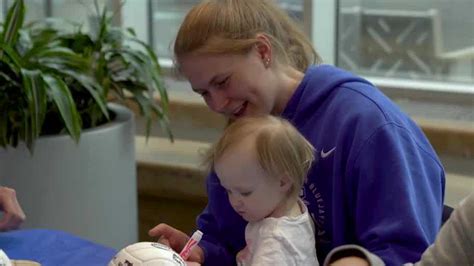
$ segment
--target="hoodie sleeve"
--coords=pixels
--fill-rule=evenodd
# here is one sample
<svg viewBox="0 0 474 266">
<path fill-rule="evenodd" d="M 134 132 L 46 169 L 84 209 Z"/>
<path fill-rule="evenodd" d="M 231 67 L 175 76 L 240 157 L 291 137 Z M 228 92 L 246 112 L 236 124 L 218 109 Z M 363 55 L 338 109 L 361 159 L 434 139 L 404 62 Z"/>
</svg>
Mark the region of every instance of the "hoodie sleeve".
<svg viewBox="0 0 474 266">
<path fill-rule="evenodd" d="M 208 204 L 202 213 L 198 216 L 197 221 L 198 228 L 203 232 L 203 237 L 199 244 L 204 251 L 205 260 L 203 265 L 236 265 L 235 256 L 245 245 L 245 229 L 246 223 L 232 208 L 228 200 L 227 194 L 220 184 L 218 179 L 214 172 L 207 177 L 206 183 L 208 196 Z"/>
<path fill-rule="evenodd" d="M 357 243 L 381 258 L 388 265 L 400 265 L 408 261 L 418 261 L 422 253 L 434 240 L 441 223 L 444 192 L 444 171 L 432 149 L 423 141 L 424 137 L 421 132 L 413 132 L 395 123 L 386 123 L 375 130 L 362 146 L 347 178 L 346 192 L 349 196 L 349 204 L 351 211 L 351 218 L 355 228 L 355 236 Z"/>
<path fill-rule="evenodd" d="M 443 226 L 437 236 L 435 243 L 430 246 L 423 254 L 421 260 L 415 263 L 405 263 L 404 266 L 451 265 L 474 265 L 474 255 L 472 251 L 474 248 L 474 235 L 471 228 L 474 228 L 474 193 L 471 193 L 459 207 L 455 209 L 448 221 Z M 338 259 L 349 256 L 356 256 L 367 260 L 370 266 L 384 266 L 385 264 L 375 255 L 360 246 L 354 245 L 343 245 L 332 250 L 326 258 L 323 266 L 327 266 Z"/>
</svg>

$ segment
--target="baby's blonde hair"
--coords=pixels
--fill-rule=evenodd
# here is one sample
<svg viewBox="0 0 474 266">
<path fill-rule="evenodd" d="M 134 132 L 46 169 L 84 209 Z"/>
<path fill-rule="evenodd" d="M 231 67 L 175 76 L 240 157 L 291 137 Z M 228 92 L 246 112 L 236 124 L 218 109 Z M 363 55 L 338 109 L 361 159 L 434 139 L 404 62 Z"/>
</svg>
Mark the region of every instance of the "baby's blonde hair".
<svg viewBox="0 0 474 266">
<path fill-rule="evenodd" d="M 255 36 L 260 33 L 268 37 L 271 43 L 275 56 L 272 60 L 283 64 L 287 64 L 300 71 L 304 72 L 309 65 L 320 62 L 320 58 L 313 48 L 311 42 L 286 13 L 272 0 L 203 0 L 189 11 L 179 29 L 174 45 L 174 53 L 178 62 L 181 56 L 189 54 L 245 54 L 260 41 Z"/>
<path fill-rule="evenodd" d="M 225 130 L 221 138 L 214 144 L 206 155 L 205 163 L 210 170 L 214 163 L 223 156 L 226 151 L 235 146 L 240 144 L 243 140 L 249 137 L 253 137 L 255 141 L 255 152 L 257 156 L 259 164 L 266 173 L 275 178 L 287 175 L 293 183 L 288 195 L 292 197 L 297 197 L 309 170 L 314 160 L 314 147 L 299 133 L 295 127 L 285 120 L 274 116 L 266 115 L 267 116 L 244 117 L 237 120 L 228 126 Z"/>
</svg>

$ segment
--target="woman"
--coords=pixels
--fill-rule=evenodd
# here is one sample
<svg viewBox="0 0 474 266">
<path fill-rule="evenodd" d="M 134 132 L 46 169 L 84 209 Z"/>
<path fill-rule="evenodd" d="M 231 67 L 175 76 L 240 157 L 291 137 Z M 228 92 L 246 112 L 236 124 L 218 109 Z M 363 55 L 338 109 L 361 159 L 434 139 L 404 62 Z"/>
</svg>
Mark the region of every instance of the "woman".
<svg viewBox="0 0 474 266">
<path fill-rule="evenodd" d="M 232 119 L 250 115 L 271 114 L 289 120 L 315 148 L 318 162 L 310 171 L 300 194 L 315 222 L 318 257 L 321 263 L 332 248 L 345 244 L 358 244 L 383 259 L 387 265 L 399 265 L 406 261 L 416 261 L 434 239 L 440 226 L 444 192 L 444 170 L 428 141 L 416 124 L 369 82 L 352 74 L 328 65 L 317 65 L 319 58 L 309 42 L 285 13 L 271 0 L 211 0 L 201 2 L 189 12 L 179 30 L 174 47 L 177 65 L 182 74 L 189 80 L 194 91 L 201 94 L 209 108 Z M 205 237 L 189 259 L 208 265 L 222 265 L 235 264 L 235 254 L 245 246 L 244 234 L 245 222 L 232 208 L 215 174 L 210 174 L 207 179 L 208 205 L 196 222 Z M 160 224 L 148 232 L 179 251 L 188 238 L 185 234 L 165 224 Z"/>
</svg>

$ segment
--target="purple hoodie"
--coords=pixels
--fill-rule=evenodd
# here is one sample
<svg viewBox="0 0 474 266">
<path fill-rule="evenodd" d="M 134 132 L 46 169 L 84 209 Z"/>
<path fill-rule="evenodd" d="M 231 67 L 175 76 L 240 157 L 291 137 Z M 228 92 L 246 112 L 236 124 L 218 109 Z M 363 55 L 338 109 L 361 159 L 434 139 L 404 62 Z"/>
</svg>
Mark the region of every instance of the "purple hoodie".
<svg viewBox="0 0 474 266">
<path fill-rule="evenodd" d="M 419 260 L 422 253 L 434 240 L 441 223 L 445 181 L 443 168 L 435 152 L 418 126 L 391 101 L 369 82 L 350 73 L 329 65 L 309 66 L 301 83 L 288 103 L 282 115 L 294 125 L 315 147 L 318 160 L 309 173 L 301 195 L 315 223 L 318 259 L 321 264 L 331 249 L 344 244 L 355 244 L 360 245 L 382 258 L 387 265 L 400 265 L 406 262 Z M 205 265 L 235 265 L 235 254 L 245 246 L 244 231 L 246 223 L 231 207 L 225 191 L 221 186 L 216 175 L 212 172 L 207 179 L 208 205 L 197 220 L 199 229 L 205 233 L 200 245 L 205 252 Z"/>
</svg>

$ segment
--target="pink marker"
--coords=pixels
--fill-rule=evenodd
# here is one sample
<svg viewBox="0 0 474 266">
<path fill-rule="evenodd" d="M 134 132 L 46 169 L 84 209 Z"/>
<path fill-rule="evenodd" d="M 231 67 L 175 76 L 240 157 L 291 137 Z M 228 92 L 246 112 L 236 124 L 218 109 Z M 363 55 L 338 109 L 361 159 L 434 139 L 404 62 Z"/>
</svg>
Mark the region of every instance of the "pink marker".
<svg viewBox="0 0 474 266">
<path fill-rule="evenodd" d="M 182 250 L 179 255 L 183 258 L 182 259 L 186 261 L 188 258 L 193 248 L 198 244 L 201 239 L 203 234 L 201 231 L 197 230 L 197 231 L 193 233 L 193 234 L 186 244 Z"/>
</svg>

